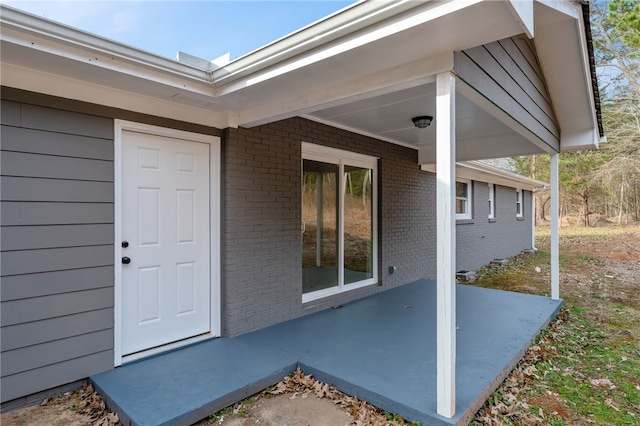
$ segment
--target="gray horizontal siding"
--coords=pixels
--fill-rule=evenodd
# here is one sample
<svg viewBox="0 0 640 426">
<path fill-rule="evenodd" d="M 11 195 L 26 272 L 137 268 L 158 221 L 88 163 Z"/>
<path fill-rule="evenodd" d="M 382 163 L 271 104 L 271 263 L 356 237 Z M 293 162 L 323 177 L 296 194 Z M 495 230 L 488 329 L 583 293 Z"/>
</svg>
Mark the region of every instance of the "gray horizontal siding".
<svg viewBox="0 0 640 426">
<path fill-rule="evenodd" d="M 112 266 L 104 266 L 100 267 L 90 267 L 83 269 L 76 269 L 21 275 L 7 276 L 2 278 L 2 285 L 0 292 L 2 302 L 21 299 L 26 299 L 50 295 L 96 289 L 111 286 L 114 280 L 114 271 Z"/>
<path fill-rule="evenodd" d="M 111 141 L 92 137 L 53 133 L 38 130 L 7 126 L 3 125 L 1 129 L 3 139 L 2 144 L 2 150 L 9 151 L 55 155 L 59 155 L 63 152 L 67 157 L 74 158 L 89 158 L 99 160 L 113 160 L 113 145 Z M 4 101 L 2 104 L 4 108 Z"/>
<path fill-rule="evenodd" d="M 103 245 L 109 243 L 113 244 L 114 228 L 113 224 L 80 224 L 78 225 L 27 226 L 11 226 L 2 228 L 3 235 L 1 247 L 3 251 L 71 247 L 76 247 L 98 245 Z"/>
<path fill-rule="evenodd" d="M 59 294 L 28 299 L 15 300 L 1 303 L 2 312 L 0 313 L 0 317 L 2 321 L 3 327 L 34 321 L 38 321 L 95 310 L 113 307 L 113 289 L 108 287 L 98 289 Z"/>
<path fill-rule="evenodd" d="M 532 46 L 529 42 L 515 37 L 455 53 L 455 69 L 460 77 L 550 146 L 556 149 L 559 147 L 559 129 L 545 83 Z"/>
<path fill-rule="evenodd" d="M 4 327 L 0 336 L 2 349 L 8 351 L 40 344 L 112 328 L 113 324 L 113 311 L 108 308 L 52 318 L 41 321 L 35 321 Z"/>
<path fill-rule="evenodd" d="M 0 239 L 2 285 L 0 311 L 1 372 L 2 402 L 75 381 L 113 367 L 114 192 L 113 141 L 113 121 L 107 118 L 36 105 L 2 100 L 1 211 L 2 232 Z"/>
<path fill-rule="evenodd" d="M 3 252 L 1 261 L 2 275 L 3 277 L 12 275 L 27 274 L 60 270 L 84 268 L 113 265 L 114 257 L 114 249 L 112 244 L 101 246 L 80 247 L 48 249 L 13 251 Z"/>
<path fill-rule="evenodd" d="M 113 365 L 114 355 L 112 349 L 101 352 L 93 353 L 93 354 L 68 360 L 63 362 L 29 370 L 21 373 L 0 378 L 0 387 L 2 390 L 2 401 L 9 401 L 27 395 L 68 383 L 70 382 L 69 377 L 72 376 L 80 378 L 85 378 L 97 373 L 101 369 L 96 366 L 102 366 L 103 371 Z"/>
<path fill-rule="evenodd" d="M 114 136 L 114 128 L 112 120 L 102 117 L 57 109 L 22 103 L 20 111 L 21 127 L 31 129 L 44 130 L 48 132 L 87 136 L 94 138 L 101 138 L 107 140 L 113 140 Z"/>
<path fill-rule="evenodd" d="M 3 152 L 0 164 L 4 176 L 29 177 L 97 181 L 102 181 L 113 182 L 113 162 L 111 161 L 52 156 L 48 155 L 14 152 Z"/>
<path fill-rule="evenodd" d="M 7 376 L 32 369 L 42 367 L 49 365 L 92 354 L 98 351 L 105 351 L 113 348 L 109 341 L 113 341 L 113 328 L 92 333 L 83 334 L 63 339 L 56 340 L 37 345 L 25 347 L 18 349 L 4 351 L 0 364 L 3 376 Z"/>
<path fill-rule="evenodd" d="M 53 202 L 0 202 L 0 224 L 4 226 L 27 225 L 60 225 L 94 223 L 97 224 L 114 223 L 114 207 L 112 203 Z"/>
<path fill-rule="evenodd" d="M 113 202 L 113 182 L 104 182 L 69 180 L 62 180 L 33 178 L 11 177 L 3 176 L 1 188 L 3 201 L 37 201 L 60 202 Z"/>
</svg>

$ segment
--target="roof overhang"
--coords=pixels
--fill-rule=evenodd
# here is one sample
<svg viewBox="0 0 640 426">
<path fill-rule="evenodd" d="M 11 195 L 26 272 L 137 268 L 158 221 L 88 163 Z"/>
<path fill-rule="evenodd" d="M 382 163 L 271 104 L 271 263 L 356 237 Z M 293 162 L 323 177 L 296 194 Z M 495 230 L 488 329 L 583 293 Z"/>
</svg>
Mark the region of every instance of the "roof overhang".
<svg viewBox="0 0 640 426">
<path fill-rule="evenodd" d="M 431 129 L 421 133 L 409 121 L 413 115 L 434 115 L 435 99 L 433 87 L 436 74 L 453 70 L 453 52 L 521 34 L 535 35 L 535 41 L 561 130 L 561 151 L 597 147 L 599 138 L 589 68 L 589 55 L 580 5 L 571 1 L 426 1 L 390 0 L 358 2 L 321 20 L 218 68 L 192 61 L 184 63 L 165 58 L 3 6 L 1 15 L 2 85 L 221 128 L 241 126 L 251 127 L 295 116 L 300 116 L 424 151 L 425 162 L 432 161 L 429 149 L 422 149 Z M 458 85 L 458 161 L 548 152 L 512 120 L 462 85 Z"/>
<path fill-rule="evenodd" d="M 578 2 L 565 2 L 550 0 L 536 0 L 534 7 L 535 17 L 535 41 L 540 62 L 543 69 L 557 118 L 561 125 L 562 137 L 561 151 L 571 151 L 596 148 L 606 140 L 599 130 L 595 90 L 590 61 L 593 54 L 589 46 L 590 41 L 587 36 L 589 22 L 585 20 L 582 7 Z"/>
<path fill-rule="evenodd" d="M 534 179 L 506 170 L 491 166 L 485 163 L 477 161 L 470 161 L 466 162 L 460 162 L 456 163 L 456 177 L 458 178 L 491 183 L 503 186 L 527 190 L 534 192 L 538 192 L 544 190 L 549 186 L 548 183 Z M 420 166 L 422 170 L 435 173 L 436 167 L 434 164 Z"/>
</svg>

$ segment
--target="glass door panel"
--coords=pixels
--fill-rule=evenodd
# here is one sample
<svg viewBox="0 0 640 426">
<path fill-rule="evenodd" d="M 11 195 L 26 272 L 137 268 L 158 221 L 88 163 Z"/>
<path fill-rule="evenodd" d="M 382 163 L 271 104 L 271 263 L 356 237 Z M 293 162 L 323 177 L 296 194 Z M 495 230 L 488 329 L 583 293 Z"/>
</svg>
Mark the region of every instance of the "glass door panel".
<svg viewBox="0 0 640 426">
<path fill-rule="evenodd" d="M 303 293 L 307 293 L 338 286 L 338 215 L 338 165 L 305 159 L 303 163 L 302 208 L 302 258 L 303 280 Z"/>
<path fill-rule="evenodd" d="M 373 206 L 372 199 L 372 169 L 355 167 L 344 165 L 344 183 L 345 187 L 344 206 L 344 283 L 347 284 L 359 282 L 373 277 L 373 247 L 372 210 Z"/>
</svg>

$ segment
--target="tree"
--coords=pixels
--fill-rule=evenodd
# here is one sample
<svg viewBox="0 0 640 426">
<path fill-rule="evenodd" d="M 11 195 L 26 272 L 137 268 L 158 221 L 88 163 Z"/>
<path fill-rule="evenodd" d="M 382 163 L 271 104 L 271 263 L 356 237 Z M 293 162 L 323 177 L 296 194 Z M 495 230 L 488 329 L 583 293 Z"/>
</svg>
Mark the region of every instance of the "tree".
<svg viewBox="0 0 640 426">
<path fill-rule="evenodd" d="M 632 212 L 637 221 L 640 208 L 640 0 L 600 0 L 590 3 L 590 14 L 594 52 L 600 93 L 603 127 L 609 143 L 601 145 L 601 150 L 570 153 L 562 153 L 559 157 L 559 177 L 561 210 L 580 216 L 584 225 L 590 225 L 590 215 L 595 212 L 609 217 L 617 213 L 620 222 L 624 212 Z M 514 157 L 511 162 L 515 171 L 543 181 L 549 181 L 549 156 Z M 549 198 L 547 193 L 537 195 L 537 219 L 544 219 L 544 208 Z"/>
<path fill-rule="evenodd" d="M 640 2 L 633 0 L 613 0 L 608 2 L 600 1 L 592 3 L 591 20 L 598 78 L 601 84 L 602 112 L 603 125 L 609 142 L 601 149 L 607 158 L 596 176 L 610 192 L 621 194 L 618 205 L 620 219 L 625 206 L 631 205 L 635 220 L 638 220 L 638 197 L 640 181 Z"/>
</svg>

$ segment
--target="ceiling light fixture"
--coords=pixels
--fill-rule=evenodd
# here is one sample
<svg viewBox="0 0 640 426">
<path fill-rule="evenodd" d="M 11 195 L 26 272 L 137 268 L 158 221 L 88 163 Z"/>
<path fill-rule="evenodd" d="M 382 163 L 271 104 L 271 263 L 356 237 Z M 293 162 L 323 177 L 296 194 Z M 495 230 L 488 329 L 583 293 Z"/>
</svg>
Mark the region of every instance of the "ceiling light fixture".
<svg viewBox="0 0 640 426">
<path fill-rule="evenodd" d="M 431 123 L 434 117 L 430 116 L 417 116 L 412 118 L 413 124 L 414 122 L 415 127 L 422 129 L 428 127 Z"/>
</svg>

